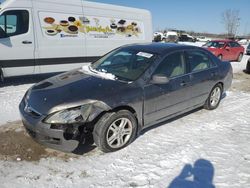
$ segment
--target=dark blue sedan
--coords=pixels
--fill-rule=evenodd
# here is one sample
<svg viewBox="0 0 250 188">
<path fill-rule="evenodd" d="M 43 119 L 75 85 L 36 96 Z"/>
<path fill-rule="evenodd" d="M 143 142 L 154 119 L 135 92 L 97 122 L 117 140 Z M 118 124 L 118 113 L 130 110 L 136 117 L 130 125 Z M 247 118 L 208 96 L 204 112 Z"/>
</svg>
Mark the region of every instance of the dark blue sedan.
<svg viewBox="0 0 250 188">
<path fill-rule="evenodd" d="M 95 143 L 102 151 L 107 152 L 115 151 L 125 147 L 133 141 L 140 132 L 145 128 L 167 120 L 181 114 L 202 106 L 208 110 L 212 110 L 218 107 L 223 93 L 231 86 L 232 78 L 232 68 L 229 62 L 224 62 L 220 60 L 211 53 L 205 49 L 198 47 L 174 44 L 153 44 L 141 44 L 125 46 L 114 50 L 92 64 L 84 66 L 78 69 L 50 78 L 39 83 L 28 90 L 20 104 L 19 108 L 22 116 L 23 123 L 30 135 L 37 141 L 49 147 L 69 152 L 75 150 L 80 143 L 84 143 L 89 136 L 93 136 Z"/>
</svg>

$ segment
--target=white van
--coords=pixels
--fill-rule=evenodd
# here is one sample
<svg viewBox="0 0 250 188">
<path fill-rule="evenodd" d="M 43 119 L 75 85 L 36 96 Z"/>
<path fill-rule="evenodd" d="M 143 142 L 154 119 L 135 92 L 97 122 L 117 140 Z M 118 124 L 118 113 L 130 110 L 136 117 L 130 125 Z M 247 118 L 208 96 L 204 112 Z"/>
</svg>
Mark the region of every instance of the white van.
<svg viewBox="0 0 250 188">
<path fill-rule="evenodd" d="M 178 41 L 178 37 L 179 39 L 178 34 L 178 33 L 174 31 L 167 31 L 165 34 L 165 41 L 168 42 L 172 42 L 177 43 Z"/>
<path fill-rule="evenodd" d="M 7 0 L 0 6 L 0 69 L 2 77 L 7 77 L 24 75 L 66 71 L 78 67 L 87 62 L 92 62 L 109 51 L 123 45 L 133 43 L 152 42 L 152 21 L 150 12 L 146 10 L 125 7 L 99 3 L 89 2 L 80 0 Z"/>
</svg>

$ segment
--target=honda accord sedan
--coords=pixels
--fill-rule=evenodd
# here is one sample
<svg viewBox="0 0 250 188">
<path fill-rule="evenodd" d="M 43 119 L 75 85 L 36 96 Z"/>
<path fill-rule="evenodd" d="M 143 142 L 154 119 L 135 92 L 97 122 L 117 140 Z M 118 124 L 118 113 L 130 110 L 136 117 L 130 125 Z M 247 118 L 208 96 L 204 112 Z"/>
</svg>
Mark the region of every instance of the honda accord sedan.
<svg viewBox="0 0 250 188">
<path fill-rule="evenodd" d="M 153 43 L 149 44 L 140 44 L 125 46 L 114 50 L 93 63 L 48 79 L 36 84 L 27 91 L 19 106 L 24 126 L 29 134 L 38 142 L 52 148 L 68 152 L 72 152 L 91 135 L 96 145 L 104 152 L 111 152 L 123 148 L 132 142 L 140 133 L 144 129 L 199 107 L 212 110 L 218 107 L 223 93 L 231 86 L 232 78 L 232 68 L 229 62 L 223 62 L 205 49 L 192 46 L 173 44 L 162 44 Z"/>
</svg>

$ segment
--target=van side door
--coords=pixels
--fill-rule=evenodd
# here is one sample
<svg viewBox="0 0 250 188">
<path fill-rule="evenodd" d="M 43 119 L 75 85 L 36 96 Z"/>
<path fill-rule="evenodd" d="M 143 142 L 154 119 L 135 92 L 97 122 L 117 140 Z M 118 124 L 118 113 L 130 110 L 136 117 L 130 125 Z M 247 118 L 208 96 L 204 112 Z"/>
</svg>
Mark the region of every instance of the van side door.
<svg viewBox="0 0 250 188">
<path fill-rule="evenodd" d="M 0 54 L 1 52 L 0 61 L 0 68 L 2 68 L 3 73 L 5 77 L 32 74 L 34 73 L 34 63 L 35 65 L 34 56 L 34 41 L 33 24 L 31 14 L 31 9 L 13 9 L 11 10 L 7 10 L 3 11 L 0 17 L 0 26 L 6 35 L 0 35 Z"/>
<path fill-rule="evenodd" d="M 44 73 L 59 72 L 68 71 L 72 69 L 81 67 L 85 60 L 85 45 L 84 41 L 85 39 L 84 26 L 82 22 L 83 16 L 81 1 L 61 1 L 33 1 L 33 11 L 34 27 L 36 31 L 36 37 L 37 47 L 35 53 L 35 57 L 36 73 Z"/>
</svg>

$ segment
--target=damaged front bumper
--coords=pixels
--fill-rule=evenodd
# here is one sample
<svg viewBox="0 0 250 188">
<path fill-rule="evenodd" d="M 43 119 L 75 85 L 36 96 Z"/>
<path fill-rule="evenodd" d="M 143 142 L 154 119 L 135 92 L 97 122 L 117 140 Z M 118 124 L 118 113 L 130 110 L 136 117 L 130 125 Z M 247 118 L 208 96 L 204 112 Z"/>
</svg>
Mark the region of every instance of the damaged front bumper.
<svg viewBox="0 0 250 188">
<path fill-rule="evenodd" d="M 31 110 L 27 112 L 28 111 L 24 109 L 27 108 L 24 100 L 23 99 L 19 106 L 19 108 L 21 115 L 23 124 L 25 127 L 30 136 L 36 141 L 41 144 L 54 149 L 66 152 L 72 152 L 78 147 L 79 143 L 79 137 L 81 136 L 79 130 L 79 126 L 81 125 L 54 125 L 43 123 L 44 116 L 36 112 Z"/>
</svg>

